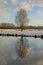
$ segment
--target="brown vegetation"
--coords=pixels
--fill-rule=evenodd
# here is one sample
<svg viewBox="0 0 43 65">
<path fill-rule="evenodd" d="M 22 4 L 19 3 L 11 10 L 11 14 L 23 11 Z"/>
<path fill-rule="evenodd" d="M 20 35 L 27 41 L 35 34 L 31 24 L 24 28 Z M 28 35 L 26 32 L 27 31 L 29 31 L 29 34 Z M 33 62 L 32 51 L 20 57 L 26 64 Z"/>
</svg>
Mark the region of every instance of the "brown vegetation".
<svg viewBox="0 0 43 65">
<path fill-rule="evenodd" d="M 21 27 L 20 26 L 16 26 L 12 24 L 6 23 L 1 23 L 0 25 L 0 29 L 21 29 Z M 22 26 L 22 30 L 29 29 L 39 29 L 37 30 L 43 29 L 43 26 Z"/>
</svg>

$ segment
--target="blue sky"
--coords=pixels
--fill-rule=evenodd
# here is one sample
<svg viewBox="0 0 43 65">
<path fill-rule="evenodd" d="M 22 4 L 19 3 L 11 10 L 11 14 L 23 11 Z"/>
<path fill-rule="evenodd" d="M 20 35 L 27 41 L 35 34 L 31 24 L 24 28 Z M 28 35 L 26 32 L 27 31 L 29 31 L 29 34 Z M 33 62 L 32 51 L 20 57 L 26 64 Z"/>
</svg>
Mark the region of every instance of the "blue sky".
<svg viewBox="0 0 43 65">
<path fill-rule="evenodd" d="M 43 0 L 0 0 L 0 23 L 3 22 L 14 23 L 16 21 L 14 21 L 16 13 L 18 9 L 23 8 L 25 9 L 29 18 L 29 25 L 43 25 Z"/>
</svg>

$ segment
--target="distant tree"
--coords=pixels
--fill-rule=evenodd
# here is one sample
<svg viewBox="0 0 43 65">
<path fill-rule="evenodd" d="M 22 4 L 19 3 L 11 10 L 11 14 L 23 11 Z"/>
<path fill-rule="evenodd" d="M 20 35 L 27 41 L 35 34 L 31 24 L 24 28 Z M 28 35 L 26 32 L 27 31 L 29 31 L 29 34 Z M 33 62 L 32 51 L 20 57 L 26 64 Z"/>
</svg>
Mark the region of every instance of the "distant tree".
<svg viewBox="0 0 43 65">
<path fill-rule="evenodd" d="M 21 32 L 23 30 L 23 26 L 26 26 L 28 23 L 28 19 L 26 11 L 23 9 L 19 9 L 21 10 L 17 11 L 17 14 L 15 18 L 15 23 L 21 27 Z"/>
</svg>

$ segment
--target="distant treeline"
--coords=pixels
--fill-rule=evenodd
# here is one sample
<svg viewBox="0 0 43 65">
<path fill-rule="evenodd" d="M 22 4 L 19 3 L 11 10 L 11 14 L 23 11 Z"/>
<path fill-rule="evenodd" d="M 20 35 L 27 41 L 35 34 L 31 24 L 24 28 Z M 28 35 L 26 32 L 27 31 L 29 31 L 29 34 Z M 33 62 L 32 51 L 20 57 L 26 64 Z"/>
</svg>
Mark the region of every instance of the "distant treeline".
<svg viewBox="0 0 43 65">
<path fill-rule="evenodd" d="M 0 23 L 0 29 L 21 29 L 21 27 L 19 26 L 15 26 L 14 24 L 8 23 Z M 23 30 L 28 29 L 40 29 L 38 30 L 43 29 L 43 26 L 23 26 L 22 28 Z"/>
<path fill-rule="evenodd" d="M 15 27 L 14 24 L 10 23 L 0 23 L 0 29 L 13 29 Z"/>
</svg>

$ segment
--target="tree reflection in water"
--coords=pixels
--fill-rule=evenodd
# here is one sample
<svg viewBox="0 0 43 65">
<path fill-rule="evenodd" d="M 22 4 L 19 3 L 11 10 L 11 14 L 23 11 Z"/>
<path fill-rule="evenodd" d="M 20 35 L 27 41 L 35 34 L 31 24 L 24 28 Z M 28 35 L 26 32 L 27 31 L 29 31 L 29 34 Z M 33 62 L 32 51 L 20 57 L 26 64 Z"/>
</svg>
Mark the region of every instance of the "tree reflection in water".
<svg viewBox="0 0 43 65">
<path fill-rule="evenodd" d="M 22 37 L 17 41 L 16 48 L 17 55 L 21 58 L 24 58 L 27 54 L 28 49 L 29 45 L 28 44 L 28 40 L 26 38 Z"/>
</svg>

